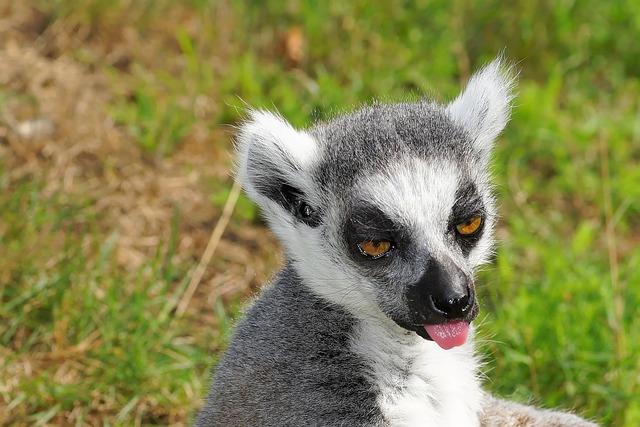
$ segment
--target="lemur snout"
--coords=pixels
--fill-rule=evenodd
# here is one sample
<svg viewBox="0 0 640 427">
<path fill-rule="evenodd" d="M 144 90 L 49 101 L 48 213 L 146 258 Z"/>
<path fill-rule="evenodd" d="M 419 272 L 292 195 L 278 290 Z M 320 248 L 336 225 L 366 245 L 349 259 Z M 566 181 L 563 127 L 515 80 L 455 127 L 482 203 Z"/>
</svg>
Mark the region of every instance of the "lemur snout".
<svg viewBox="0 0 640 427">
<path fill-rule="evenodd" d="M 475 301 L 475 294 L 472 280 L 458 267 L 451 261 L 430 259 L 427 264 L 425 272 L 419 281 L 407 290 L 407 301 L 414 313 L 420 313 L 425 323 L 441 323 L 451 320 L 473 320 L 473 308 Z"/>
</svg>

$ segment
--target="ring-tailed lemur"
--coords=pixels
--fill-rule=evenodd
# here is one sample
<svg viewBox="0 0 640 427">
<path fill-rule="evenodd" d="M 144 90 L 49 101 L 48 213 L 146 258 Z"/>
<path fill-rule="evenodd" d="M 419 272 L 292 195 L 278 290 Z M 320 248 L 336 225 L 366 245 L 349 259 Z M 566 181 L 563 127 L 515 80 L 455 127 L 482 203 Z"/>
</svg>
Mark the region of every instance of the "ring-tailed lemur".
<svg viewBox="0 0 640 427">
<path fill-rule="evenodd" d="M 447 106 L 428 101 L 387 105 L 374 104 L 304 131 L 295 130 L 281 116 L 254 110 L 238 134 L 238 178 L 248 195 L 261 207 L 271 228 L 283 245 L 288 264 L 255 301 L 237 327 L 233 339 L 215 374 L 208 399 L 197 419 L 196 426 L 299 426 L 595 426 L 573 415 L 540 410 L 496 399 L 481 391 L 470 323 L 479 315 L 473 276 L 477 267 L 490 259 L 496 210 L 487 167 L 493 142 L 509 119 L 512 98 L 513 72 L 498 59 L 473 76 L 463 93 Z"/>
</svg>

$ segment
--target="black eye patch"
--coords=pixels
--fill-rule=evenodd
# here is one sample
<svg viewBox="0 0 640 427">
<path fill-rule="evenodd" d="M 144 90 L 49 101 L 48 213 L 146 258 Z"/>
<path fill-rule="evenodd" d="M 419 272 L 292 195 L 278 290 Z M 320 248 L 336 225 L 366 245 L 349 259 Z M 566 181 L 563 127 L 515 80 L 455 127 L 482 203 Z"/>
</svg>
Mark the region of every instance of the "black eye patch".
<svg viewBox="0 0 640 427">
<path fill-rule="evenodd" d="M 346 229 L 349 233 L 360 238 L 374 240 L 379 240 L 391 237 L 398 231 L 397 225 L 380 210 L 371 206 L 364 206 L 353 210 L 351 215 L 347 219 Z"/>
<path fill-rule="evenodd" d="M 455 202 L 452 208 L 449 220 L 449 230 L 454 235 L 464 254 L 468 255 L 473 248 L 475 247 L 482 236 L 487 213 L 481 198 L 475 185 L 468 183 L 459 187 L 456 193 Z M 456 225 L 467 223 L 474 217 L 482 218 L 482 222 L 479 229 L 473 233 L 468 235 L 462 235 L 456 232 Z"/>
<path fill-rule="evenodd" d="M 402 228 L 379 209 L 374 206 L 363 204 L 350 209 L 344 224 L 344 234 L 346 242 L 350 252 L 354 259 L 358 260 L 362 260 L 362 251 L 358 245 L 363 242 L 389 242 L 395 250 L 402 237 Z"/>
<path fill-rule="evenodd" d="M 281 205 L 287 209 L 295 218 L 311 227 L 317 227 L 320 223 L 320 217 L 317 212 L 306 200 L 304 193 L 296 188 L 286 184 L 281 184 L 278 188 L 277 192 L 274 196 L 274 200 L 279 200 Z"/>
</svg>

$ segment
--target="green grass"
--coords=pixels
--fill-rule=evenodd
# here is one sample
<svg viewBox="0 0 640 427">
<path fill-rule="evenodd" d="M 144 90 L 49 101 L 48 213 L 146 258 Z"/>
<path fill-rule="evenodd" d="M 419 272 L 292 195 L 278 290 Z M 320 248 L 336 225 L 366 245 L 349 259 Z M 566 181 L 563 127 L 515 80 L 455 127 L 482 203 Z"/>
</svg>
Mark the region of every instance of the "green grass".
<svg viewBox="0 0 640 427">
<path fill-rule="evenodd" d="M 3 284 L 0 288 L 0 317 L 3 325 L 0 342 L 6 356 L 2 369 L 3 378 L 15 378 L 15 370 L 28 365 L 38 374 L 20 376 L 20 392 L 2 396 L 13 419 L 31 425 L 43 425 L 60 412 L 76 409 L 75 421 L 79 426 L 97 411 L 106 419 L 126 425 L 141 417 L 131 409 L 139 401 L 167 408 L 187 407 L 201 391 L 208 350 L 193 343 L 186 322 L 173 316 L 173 310 L 186 283 L 185 267 L 175 266 L 171 257 L 173 242 L 162 242 L 155 257 L 148 260 L 133 274 L 122 272 L 113 258 L 117 230 L 103 240 L 94 238 L 100 221 L 99 215 L 92 211 L 91 203 L 71 204 L 62 194 L 44 195 L 41 184 L 30 182 L 13 183 L 17 188 L 7 188 L 7 170 L 1 176 L 4 183 L 0 203 L 4 206 L 1 237 Z M 169 409 L 155 418 L 147 416 L 147 422 L 172 423 Z"/>
<path fill-rule="evenodd" d="M 373 99 L 396 100 L 419 94 L 450 100 L 473 70 L 503 51 L 521 68 L 515 113 L 496 149 L 495 175 L 503 219 L 496 262 L 481 273 L 479 284 L 485 318 L 480 330 L 487 361 L 487 388 L 500 395 L 547 406 L 573 409 L 608 426 L 629 427 L 640 425 L 640 183 L 640 5 L 636 2 L 515 1 L 507 9 L 502 2 L 423 1 L 379 4 L 364 1 L 288 2 L 223 1 L 137 2 L 129 10 L 118 0 L 107 2 L 33 2 L 42 12 L 50 29 L 57 23 L 73 23 L 93 35 L 62 53 L 108 76 L 111 117 L 128 133 L 127 143 L 138 144 L 149 153 L 169 157 L 188 139 L 239 120 L 246 105 L 278 110 L 295 125 L 302 126 Z M 0 158 L 0 353 L 0 377 L 18 381 L 18 385 L 0 382 L 0 401 L 16 424 L 92 424 L 117 425 L 184 423 L 207 386 L 206 367 L 217 358 L 239 312 L 238 303 L 220 300 L 209 309 L 216 322 L 207 327 L 192 317 L 177 318 L 172 314 L 200 254 L 174 260 L 179 223 L 174 220 L 172 236 L 135 268 L 123 268 L 115 258 L 116 229 L 105 229 L 94 197 L 45 192 L 46 174 L 39 179 L 15 178 L 7 156 Z M 96 46 L 120 27 L 128 27 L 141 36 L 124 67 L 115 67 Z M 283 45 L 294 27 L 302 29 L 304 56 L 293 60 Z M 256 211 L 244 198 L 235 223 L 255 225 Z M 229 190 L 220 186 L 211 194 L 212 208 L 222 206 Z M 216 135 L 211 143 L 229 151 L 229 137 Z M 6 100 L 24 95 L 1 92 L 0 109 Z M 216 167 L 229 167 L 221 155 Z"/>
<path fill-rule="evenodd" d="M 509 237 L 501 244 L 495 270 L 486 274 L 486 291 L 492 311 L 487 325 L 501 342 L 489 345 L 499 383 L 493 383 L 497 391 L 524 399 L 531 397 L 549 404 L 583 408 L 607 425 L 635 425 L 638 421 L 638 356 L 640 352 L 637 313 L 640 253 L 637 246 L 637 237 L 640 193 L 637 187 L 639 147 L 637 81 L 619 81 L 610 93 L 594 102 L 576 86 L 564 88 L 569 93 L 558 92 L 552 79 L 545 85 L 523 82 L 514 124 L 505 137 L 499 155 L 497 169 Z M 526 129 L 522 123 L 543 123 L 542 127 Z"/>
</svg>

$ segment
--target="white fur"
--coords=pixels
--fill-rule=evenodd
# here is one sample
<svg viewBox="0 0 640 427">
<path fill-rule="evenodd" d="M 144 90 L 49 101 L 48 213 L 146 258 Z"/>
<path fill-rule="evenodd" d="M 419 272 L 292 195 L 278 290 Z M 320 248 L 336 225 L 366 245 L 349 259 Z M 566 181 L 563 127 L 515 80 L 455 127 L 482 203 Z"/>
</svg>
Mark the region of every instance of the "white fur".
<svg viewBox="0 0 640 427">
<path fill-rule="evenodd" d="M 504 128 L 509 119 L 511 108 L 511 102 L 514 97 L 513 90 L 515 79 L 514 73 L 510 68 L 506 67 L 502 58 L 498 58 L 481 70 L 472 76 L 465 89 L 453 102 L 448 105 L 446 110 L 453 120 L 467 130 L 471 136 L 477 149 L 487 160 L 495 139 Z"/>
<path fill-rule="evenodd" d="M 306 229 L 304 237 L 291 236 L 287 239 L 286 248 L 296 268 L 311 291 L 326 300 L 343 307 L 356 316 L 377 321 L 388 318 L 380 309 L 376 302 L 376 298 L 371 284 L 356 273 L 356 269 L 346 263 L 347 257 L 341 248 L 332 253 L 326 246 L 318 245 L 318 242 L 327 240 L 318 229 Z M 336 261 L 336 255 L 341 259 Z"/>
<path fill-rule="evenodd" d="M 267 111 L 257 110 L 251 110 L 249 113 L 250 119 L 243 124 L 239 137 L 239 145 L 240 164 L 246 164 L 246 160 L 249 144 L 263 144 L 266 150 L 274 150 L 276 146 L 285 154 L 301 166 L 305 166 L 309 164 L 312 159 L 316 157 L 317 147 L 317 143 L 305 132 L 294 129 L 284 118 L 279 115 Z"/>
<path fill-rule="evenodd" d="M 403 330 L 388 319 L 385 323 L 362 321 L 354 334 L 351 345 L 352 350 L 363 358 L 372 372 L 370 380 L 378 387 L 378 403 L 382 411 L 384 424 L 393 427 L 437 426 L 442 427 L 469 427 L 478 426 L 483 393 L 477 375 L 478 363 L 473 354 L 473 344 L 471 339 L 463 346 L 450 350 L 442 350 L 435 342 L 426 341 L 415 334 Z"/>
<path fill-rule="evenodd" d="M 364 200 L 370 200 L 393 218 L 407 225 L 411 229 L 421 233 L 420 239 L 429 245 L 429 249 L 433 251 L 442 247 L 448 219 L 453 205 L 458 184 L 458 176 L 455 165 L 446 161 L 441 161 L 428 163 L 416 158 L 410 158 L 406 163 L 395 165 L 392 169 L 365 179 L 359 184 Z"/>
<path fill-rule="evenodd" d="M 261 207 L 263 201 L 269 202 L 254 189 L 252 182 L 256 177 L 247 176 L 248 157 L 251 149 L 254 157 L 268 159 L 277 164 L 277 168 L 293 185 L 297 185 L 303 190 L 313 180 L 307 175 L 311 165 L 318 155 L 317 142 L 306 132 L 296 130 L 281 116 L 265 111 L 254 110 L 249 113 L 250 119 L 242 125 L 237 137 L 237 178 L 251 198 L 259 198 Z"/>
<path fill-rule="evenodd" d="M 250 155 L 256 158 L 267 159 L 276 164 L 276 168 L 285 180 L 308 195 L 310 203 L 317 205 L 320 201 L 313 198 L 318 192 L 314 185 L 314 181 L 310 175 L 313 162 L 318 159 L 318 148 L 317 143 L 308 133 L 294 129 L 285 119 L 278 115 L 265 111 L 251 110 L 249 119 L 242 125 L 238 134 L 236 147 L 237 155 L 237 174 L 236 178 L 241 184 L 246 193 L 262 208 L 274 232 L 287 247 L 291 247 L 299 237 L 296 231 L 297 224 L 288 212 L 284 210 L 282 206 L 265 196 L 255 189 L 254 182 L 263 179 L 270 179 L 269 171 L 252 170 L 253 176 L 249 176 L 247 169 Z"/>
</svg>

